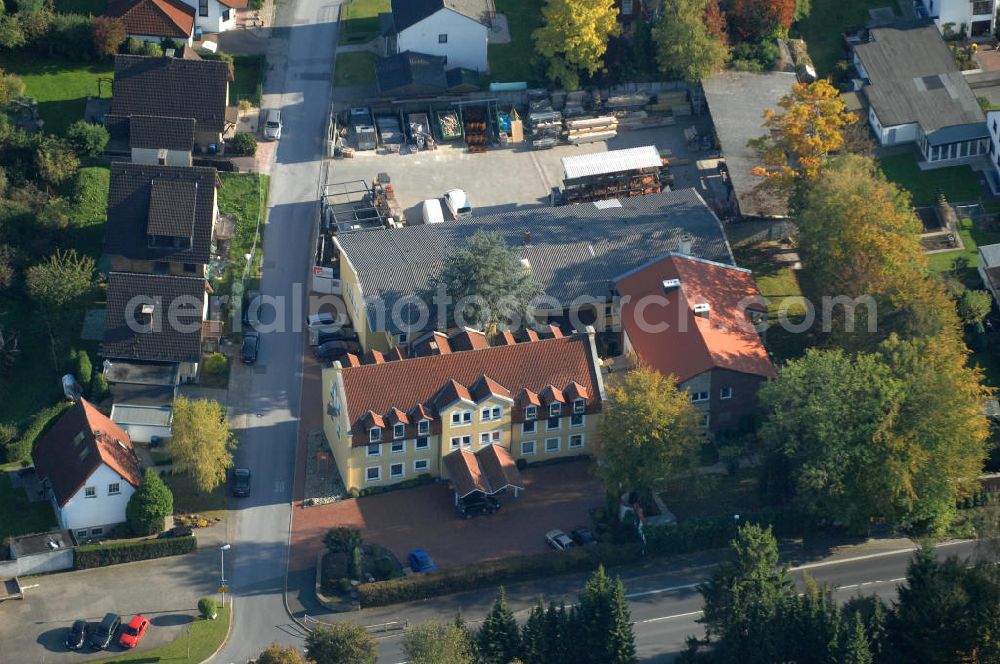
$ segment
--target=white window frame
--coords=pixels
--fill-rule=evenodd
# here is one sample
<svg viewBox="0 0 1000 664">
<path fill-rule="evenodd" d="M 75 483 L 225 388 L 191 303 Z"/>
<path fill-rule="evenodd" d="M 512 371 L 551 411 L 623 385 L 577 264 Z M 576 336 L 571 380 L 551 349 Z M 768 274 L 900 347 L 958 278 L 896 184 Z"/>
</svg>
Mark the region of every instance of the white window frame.
<svg viewBox="0 0 1000 664">
<path fill-rule="evenodd" d="M 570 426 L 575 428 L 576 427 L 581 427 L 585 426 L 585 421 L 586 415 L 582 414 L 578 414 L 574 413 L 576 414 L 571 415 Z"/>
<path fill-rule="evenodd" d="M 493 431 L 481 432 L 480 435 L 480 446 L 484 446 L 492 444 L 502 444 L 502 434 L 501 430 L 491 430 Z"/>
<path fill-rule="evenodd" d="M 585 445 L 585 437 L 583 433 L 579 433 L 577 434 L 570 434 L 568 441 L 568 449 L 582 449 Z M 574 439 L 579 440 L 579 444 L 574 444 Z"/>
<path fill-rule="evenodd" d="M 381 446 L 378 444 L 368 444 L 367 447 L 366 457 L 377 457 L 381 456 Z"/>
<path fill-rule="evenodd" d="M 701 403 L 709 400 L 710 396 L 708 391 L 692 391 L 690 394 L 690 401 L 693 403 Z"/>
<path fill-rule="evenodd" d="M 535 439 L 528 441 L 521 441 L 521 456 L 532 456 L 536 454 L 537 446 Z M 525 446 L 530 444 L 531 448 L 530 451 L 526 451 Z"/>
<path fill-rule="evenodd" d="M 405 470 L 406 464 L 402 462 L 394 463 L 389 465 L 389 479 L 395 479 L 405 477 Z M 398 474 L 393 472 L 393 469 L 398 466 L 400 470 Z"/>
<path fill-rule="evenodd" d="M 452 450 L 456 450 L 464 448 L 471 448 L 472 444 L 471 435 L 463 435 L 459 436 L 453 436 L 450 440 L 450 445 Z"/>
<path fill-rule="evenodd" d="M 544 451 L 547 453 L 553 453 L 561 451 L 561 437 L 551 437 L 545 439 L 544 444 Z M 549 443 L 552 441 L 556 441 L 556 445 L 554 449 L 550 449 Z"/>
<path fill-rule="evenodd" d="M 405 424 L 401 423 L 397 423 L 393 425 L 393 438 L 397 440 L 405 438 L 406 429 Z"/>
<path fill-rule="evenodd" d="M 708 428 L 710 423 L 710 412 L 704 412 L 702 421 L 700 425 L 703 428 Z"/>
<path fill-rule="evenodd" d="M 366 467 L 365 472 L 365 483 L 376 482 L 381 481 L 381 466 L 377 466 L 373 467 Z M 374 478 L 370 477 L 370 471 L 376 470 L 376 475 Z"/>
<path fill-rule="evenodd" d="M 522 423 L 522 433 L 529 434 L 535 433 L 537 429 L 537 420 L 527 420 Z"/>
<path fill-rule="evenodd" d="M 537 406 L 531 405 L 524 408 L 524 414 L 525 420 L 533 420 L 537 419 Z"/>
<path fill-rule="evenodd" d="M 369 430 L 369 443 L 377 443 L 382 441 L 382 431 L 380 427 L 370 427 Z"/>
<path fill-rule="evenodd" d="M 113 483 L 109 483 L 108 488 L 108 495 L 119 495 L 121 492 L 120 482 L 115 482 Z"/>
<path fill-rule="evenodd" d="M 558 402 L 554 402 L 549 405 L 549 417 L 560 417 L 562 412 L 561 408 L 562 404 Z"/>
<path fill-rule="evenodd" d="M 586 404 L 585 399 L 579 398 L 574 400 L 572 410 L 573 414 L 582 414 L 585 412 Z"/>
<path fill-rule="evenodd" d="M 406 445 L 405 440 L 396 440 L 391 442 L 390 452 L 393 454 L 401 454 L 405 453 L 406 449 Z M 396 449 L 397 445 L 399 446 L 399 449 Z"/>
<path fill-rule="evenodd" d="M 557 431 L 561 429 L 561 418 L 557 417 L 550 417 L 546 419 L 546 431 Z M 555 426 L 553 426 L 553 419 L 555 422 Z"/>
<path fill-rule="evenodd" d="M 429 459 L 419 459 L 413 461 L 413 473 L 425 473 L 429 472 Z M 422 468 L 417 465 L 419 464 L 423 464 Z"/>
<path fill-rule="evenodd" d="M 417 431 L 418 435 L 427 436 L 430 432 L 430 421 L 426 419 L 418 420 L 417 427 Z"/>
<path fill-rule="evenodd" d="M 732 386 L 727 386 L 720 388 L 719 400 L 729 400 L 733 398 L 733 393 L 734 391 Z"/>
<path fill-rule="evenodd" d="M 414 443 L 414 450 L 424 450 L 429 449 L 430 445 L 429 438 L 428 436 L 419 436 Z M 421 441 L 424 443 L 421 446 Z"/>
<path fill-rule="evenodd" d="M 96 498 L 97 496 L 96 487 L 92 486 L 84 487 L 84 498 Z"/>
<path fill-rule="evenodd" d="M 470 410 L 452 411 L 451 420 L 452 426 L 466 426 L 472 424 L 472 411 Z"/>
</svg>

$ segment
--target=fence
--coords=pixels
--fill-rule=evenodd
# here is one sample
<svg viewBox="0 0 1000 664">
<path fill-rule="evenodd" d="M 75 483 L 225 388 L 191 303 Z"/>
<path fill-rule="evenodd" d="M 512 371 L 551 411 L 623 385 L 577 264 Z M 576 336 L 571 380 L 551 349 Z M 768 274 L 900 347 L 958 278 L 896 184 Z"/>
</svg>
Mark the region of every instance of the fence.
<svg viewBox="0 0 1000 664">
<path fill-rule="evenodd" d="M 408 626 L 408 621 L 404 620 L 402 621 L 392 621 L 384 623 L 364 626 L 370 634 L 380 634 L 400 631 L 405 630 Z M 304 615 L 302 623 L 305 628 L 310 631 L 319 626 L 329 626 L 333 624 L 308 615 Z"/>
</svg>

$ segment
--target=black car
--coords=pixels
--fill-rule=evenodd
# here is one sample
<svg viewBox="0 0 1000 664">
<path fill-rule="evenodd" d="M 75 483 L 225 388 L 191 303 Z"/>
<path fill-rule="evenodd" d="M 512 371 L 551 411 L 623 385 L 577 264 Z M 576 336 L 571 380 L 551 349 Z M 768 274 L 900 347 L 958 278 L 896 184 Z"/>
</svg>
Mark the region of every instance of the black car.
<svg viewBox="0 0 1000 664">
<path fill-rule="evenodd" d="M 259 320 L 259 309 L 261 305 L 259 301 L 261 293 L 257 291 L 250 291 L 244 294 L 242 301 L 242 312 L 241 321 L 244 326 L 249 326 Z"/>
<path fill-rule="evenodd" d="M 95 649 L 100 650 L 107 649 L 113 640 L 121 624 L 121 618 L 117 614 L 111 613 L 107 613 L 98 625 L 89 633 L 89 645 Z"/>
<path fill-rule="evenodd" d="M 353 341 L 337 340 L 335 341 L 329 341 L 316 347 L 314 351 L 316 358 L 322 361 L 332 362 L 340 359 L 349 353 L 361 354 L 362 350 L 360 344 Z"/>
<path fill-rule="evenodd" d="M 359 342 L 359 338 L 356 332 L 347 325 L 336 331 L 320 332 L 317 335 L 317 341 L 316 345 L 322 345 L 328 342 L 335 341 Z"/>
<path fill-rule="evenodd" d="M 597 539 L 589 528 L 585 527 L 578 527 L 571 531 L 570 535 L 574 543 L 580 546 L 590 545 L 599 543 Z"/>
<path fill-rule="evenodd" d="M 88 632 L 88 623 L 83 620 L 75 620 L 66 638 L 66 647 L 71 650 L 78 650 L 82 648 L 85 643 Z"/>
<path fill-rule="evenodd" d="M 500 504 L 495 498 L 481 494 L 473 494 L 458 501 L 456 508 L 460 516 L 466 519 L 470 519 L 483 514 L 492 514 L 496 512 L 500 509 Z"/>
<path fill-rule="evenodd" d="M 260 343 L 260 334 L 254 331 L 244 333 L 241 351 L 241 361 L 246 364 L 252 364 L 256 362 Z"/>
<path fill-rule="evenodd" d="M 176 526 L 168 530 L 162 532 L 158 535 L 158 539 L 162 539 L 178 537 L 192 536 L 192 529 L 187 526 Z"/>
<path fill-rule="evenodd" d="M 243 468 L 238 468 L 233 471 L 232 480 L 232 494 L 237 497 L 243 497 L 248 496 L 250 492 L 251 476 L 251 470 Z"/>
</svg>

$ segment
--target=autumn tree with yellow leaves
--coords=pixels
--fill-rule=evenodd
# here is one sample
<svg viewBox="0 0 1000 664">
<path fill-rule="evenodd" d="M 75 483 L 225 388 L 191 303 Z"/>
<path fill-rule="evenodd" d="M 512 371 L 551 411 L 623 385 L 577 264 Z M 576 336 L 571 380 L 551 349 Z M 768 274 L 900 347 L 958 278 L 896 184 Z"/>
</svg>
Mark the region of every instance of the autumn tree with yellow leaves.
<svg viewBox="0 0 1000 664">
<path fill-rule="evenodd" d="M 537 53 L 546 60 L 546 69 L 549 80 L 560 83 L 566 90 L 574 90 L 579 87 L 581 71 L 592 76 L 603 69 L 603 57 L 607 49 L 609 38 L 621 34 L 617 19 L 618 11 L 615 0 L 548 0 L 542 9 L 543 25 L 533 33 Z"/>
</svg>

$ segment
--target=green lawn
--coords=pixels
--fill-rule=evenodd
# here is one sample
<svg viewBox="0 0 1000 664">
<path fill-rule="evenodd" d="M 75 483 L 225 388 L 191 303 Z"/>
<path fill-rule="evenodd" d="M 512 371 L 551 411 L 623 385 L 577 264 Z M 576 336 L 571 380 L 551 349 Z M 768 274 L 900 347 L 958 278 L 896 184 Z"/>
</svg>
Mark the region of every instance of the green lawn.
<svg viewBox="0 0 1000 664">
<path fill-rule="evenodd" d="M 763 506 L 758 493 L 757 469 L 740 469 L 734 477 L 717 474 L 699 474 L 670 482 L 666 490 L 659 494 L 667 507 L 680 521 L 691 518 L 708 518 L 754 511 Z"/>
<path fill-rule="evenodd" d="M 340 23 L 340 44 L 358 44 L 367 42 L 379 35 L 379 24 L 378 17 L 379 13 L 387 13 L 391 11 L 390 0 L 352 0 L 343 10 L 342 19 Z"/>
<path fill-rule="evenodd" d="M 23 489 L 13 487 L 7 473 L 0 473 L 0 540 L 6 537 L 23 535 L 48 531 L 57 525 L 51 505 L 47 502 L 29 502 Z"/>
<path fill-rule="evenodd" d="M 869 20 L 868 9 L 879 7 L 889 7 L 896 11 L 896 4 L 889 0 L 813 0 L 810 15 L 794 26 L 794 32 L 807 42 L 808 51 L 820 76 L 830 75 L 838 61 L 847 58 L 841 35 L 846 29 L 863 27 Z"/>
<path fill-rule="evenodd" d="M 251 268 L 248 272 L 248 277 L 253 278 L 258 274 L 262 258 L 262 249 L 263 225 L 266 221 L 266 214 L 268 198 L 269 176 L 256 174 L 220 173 L 222 185 L 218 195 L 219 213 L 235 215 L 237 220 L 236 235 L 230 245 L 230 265 L 219 280 L 217 292 L 230 293 L 233 280 L 242 277 L 245 267 L 245 256 L 253 247 L 259 219 L 261 228 Z"/>
<path fill-rule="evenodd" d="M 793 333 L 784 329 L 780 325 L 782 316 L 792 324 L 800 321 L 805 312 L 797 271 L 788 266 L 780 265 L 774 262 L 767 246 L 738 247 L 734 249 L 737 265 L 752 270 L 760 293 L 768 300 L 769 313 L 768 318 L 769 327 L 764 337 L 766 346 L 778 362 L 800 356 L 810 344 L 812 338 L 806 333 Z"/>
<path fill-rule="evenodd" d="M 350 52 L 340 53 L 336 57 L 333 86 L 347 86 L 374 85 L 376 81 L 374 65 L 377 57 L 371 52 Z"/>
<path fill-rule="evenodd" d="M 489 79 L 498 82 L 509 82 L 532 81 L 536 78 L 532 63 L 534 55 L 534 46 L 531 36 L 533 31 L 541 25 L 541 3 L 536 0 L 496 0 L 497 13 L 507 17 L 512 40 L 509 44 L 489 44 L 488 49 L 488 57 L 490 69 Z"/>
<path fill-rule="evenodd" d="M 206 620 L 198 617 L 190 624 L 189 631 L 167 645 L 148 650 L 141 647 L 135 652 L 110 659 L 102 660 L 100 664 L 116 664 L 130 662 L 134 664 L 153 664 L 157 663 L 172 664 L 197 664 L 210 658 L 221 645 L 227 636 L 230 617 L 230 607 L 218 608 L 218 618 L 214 620 Z"/>
<path fill-rule="evenodd" d="M 260 106 L 262 90 L 266 68 L 266 58 L 262 55 L 235 55 L 234 60 L 234 81 L 230 88 L 230 103 L 236 105 L 241 99 L 245 99 L 255 106 Z"/>
<path fill-rule="evenodd" d="M 56 11 L 60 13 L 74 13 L 97 16 L 104 14 L 108 4 L 107 0 L 54 0 L 54 6 Z"/>
<path fill-rule="evenodd" d="M 200 491 L 188 475 L 179 473 L 175 474 L 169 472 L 162 478 L 174 495 L 174 513 L 197 514 L 207 519 L 225 516 L 227 497 L 225 483 L 208 493 Z"/>
<path fill-rule="evenodd" d="M 33 53 L 16 52 L 0 54 L 0 69 L 16 74 L 24 80 L 27 94 L 37 99 L 41 116 L 45 123 L 45 131 L 62 135 L 70 124 L 83 117 L 87 97 L 98 95 L 98 78 L 108 78 L 107 82 L 102 84 L 103 96 L 111 97 L 110 80 L 113 76 L 111 60 L 94 63 L 84 63 L 61 57 L 46 57 Z"/>
<path fill-rule="evenodd" d="M 920 207 L 936 204 L 938 190 L 943 191 L 948 201 L 952 204 L 978 202 L 983 194 L 978 178 L 968 165 L 941 168 L 924 171 L 920 170 L 914 156 L 909 154 L 886 157 L 880 160 L 881 168 L 888 179 L 910 192 L 913 206 Z"/>
</svg>

